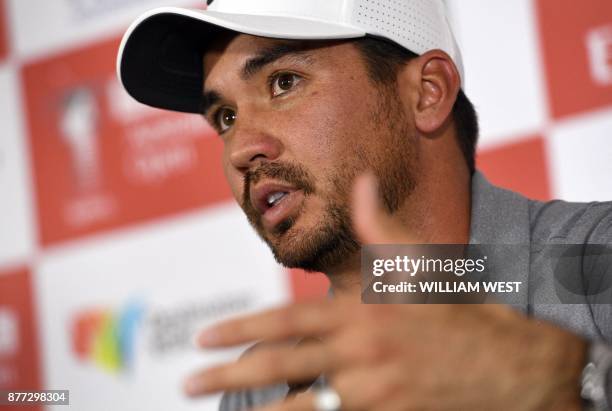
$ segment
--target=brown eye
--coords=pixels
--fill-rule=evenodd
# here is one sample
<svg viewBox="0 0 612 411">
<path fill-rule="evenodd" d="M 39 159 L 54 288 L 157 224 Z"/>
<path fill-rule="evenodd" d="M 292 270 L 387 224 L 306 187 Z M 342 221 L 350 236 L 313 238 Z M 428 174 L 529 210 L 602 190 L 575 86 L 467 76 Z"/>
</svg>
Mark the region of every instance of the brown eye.
<svg viewBox="0 0 612 411">
<path fill-rule="evenodd" d="M 290 73 L 284 73 L 275 77 L 272 82 L 272 95 L 275 97 L 284 94 L 294 88 L 295 86 L 301 79 L 298 75 Z"/>
<path fill-rule="evenodd" d="M 293 75 L 286 74 L 279 77 L 278 84 L 281 89 L 286 91 L 292 88 L 293 87 L 294 79 L 294 75 Z"/>
<path fill-rule="evenodd" d="M 226 131 L 233 126 L 236 120 L 237 116 L 235 111 L 229 108 L 222 108 L 217 112 L 215 120 L 218 126 L 220 132 L 222 133 Z"/>
</svg>

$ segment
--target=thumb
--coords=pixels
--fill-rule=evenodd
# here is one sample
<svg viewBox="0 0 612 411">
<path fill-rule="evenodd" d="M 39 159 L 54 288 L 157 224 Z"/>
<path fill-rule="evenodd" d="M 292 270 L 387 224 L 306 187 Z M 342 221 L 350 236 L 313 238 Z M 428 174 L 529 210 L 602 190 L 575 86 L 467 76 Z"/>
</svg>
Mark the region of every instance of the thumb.
<svg viewBox="0 0 612 411">
<path fill-rule="evenodd" d="M 353 190 L 352 216 L 353 220 L 354 230 L 362 244 L 400 244 L 409 242 L 407 236 L 402 232 L 401 227 L 387 213 L 381 204 L 377 181 L 375 176 L 369 172 L 357 177 Z"/>
</svg>

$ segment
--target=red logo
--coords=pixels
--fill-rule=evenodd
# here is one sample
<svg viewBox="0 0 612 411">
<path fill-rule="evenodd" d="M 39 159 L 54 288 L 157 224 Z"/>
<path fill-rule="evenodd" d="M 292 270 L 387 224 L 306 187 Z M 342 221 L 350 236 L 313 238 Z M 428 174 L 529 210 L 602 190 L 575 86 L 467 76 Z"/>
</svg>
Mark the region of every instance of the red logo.
<svg viewBox="0 0 612 411">
<path fill-rule="evenodd" d="M 518 192 L 530 198 L 540 200 L 547 200 L 551 198 L 551 188 L 548 164 L 544 139 L 538 136 L 534 136 L 491 149 L 486 149 L 478 152 L 477 166 L 491 182 L 502 187 Z"/>
<path fill-rule="evenodd" d="M 556 119 L 581 112 L 595 109 L 612 104 L 612 3 L 608 0 L 537 0 L 540 29 L 552 114 Z"/>
<path fill-rule="evenodd" d="M 222 143 L 200 116 L 174 113 L 152 109 L 135 102 L 125 93 L 115 77 L 115 62 L 119 41 L 108 41 L 30 64 L 23 69 L 23 75 L 36 189 L 40 237 L 43 245 L 202 207 L 229 198 L 231 193 L 225 183 L 221 165 Z"/>
<path fill-rule="evenodd" d="M 26 269 L 7 272 L 0 272 L 0 390 L 37 390 L 42 389 L 41 382 L 37 328 L 33 304 L 30 274 Z"/>
</svg>

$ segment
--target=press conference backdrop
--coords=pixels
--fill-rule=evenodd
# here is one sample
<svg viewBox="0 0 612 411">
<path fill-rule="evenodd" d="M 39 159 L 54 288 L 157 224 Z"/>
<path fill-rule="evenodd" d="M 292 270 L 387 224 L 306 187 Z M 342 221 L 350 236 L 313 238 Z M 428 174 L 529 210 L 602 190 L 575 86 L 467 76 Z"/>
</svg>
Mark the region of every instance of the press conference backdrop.
<svg viewBox="0 0 612 411">
<path fill-rule="evenodd" d="M 191 343 L 194 332 L 204 326 L 225 317 L 323 293 L 327 285 L 324 278 L 281 269 L 249 228 L 223 180 L 220 164 L 221 142 L 198 116 L 168 113 L 140 106 L 124 93 L 115 77 L 115 57 L 121 34 L 135 16 L 152 7 L 171 4 L 200 7 L 205 3 L 165 0 L 0 0 L 0 389 L 69 389 L 72 410 L 215 410 L 219 399 L 186 400 L 180 389 L 182 378 L 201 367 L 238 355 L 236 351 L 219 354 L 197 351 Z M 579 201 L 612 199 L 612 3 L 608 0 L 453 0 L 447 2 L 466 63 L 466 91 L 479 111 L 482 130 L 478 164 L 494 182 L 539 199 L 561 198 Z"/>
</svg>

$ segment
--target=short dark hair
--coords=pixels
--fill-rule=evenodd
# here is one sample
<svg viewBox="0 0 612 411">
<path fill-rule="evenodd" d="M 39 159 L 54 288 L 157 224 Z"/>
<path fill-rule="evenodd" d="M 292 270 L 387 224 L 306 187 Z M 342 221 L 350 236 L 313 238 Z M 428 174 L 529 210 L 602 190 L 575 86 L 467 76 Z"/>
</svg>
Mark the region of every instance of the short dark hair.
<svg viewBox="0 0 612 411">
<path fill-rule="evenodd" d="M 390 41 L 375 37 L 369 36 L 354 41 L 365 61 L 370 78 L 375 82 L 387 85 L 395 85 L 398 70 L 409 61 L 418 55 Z M 471 173 L 475 172 L 475 154 L 479 131 L 477 115 L 474 107 L 464 92 L 460 90 L 453 108 L 453 118 L 455 123 L 458 140 L 466 162 Z"/>
</svg>

